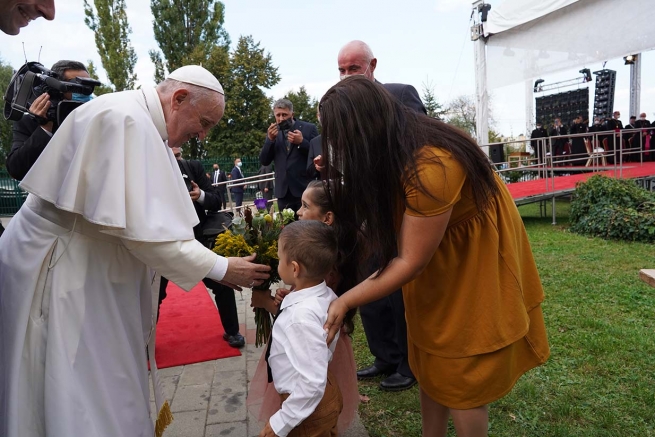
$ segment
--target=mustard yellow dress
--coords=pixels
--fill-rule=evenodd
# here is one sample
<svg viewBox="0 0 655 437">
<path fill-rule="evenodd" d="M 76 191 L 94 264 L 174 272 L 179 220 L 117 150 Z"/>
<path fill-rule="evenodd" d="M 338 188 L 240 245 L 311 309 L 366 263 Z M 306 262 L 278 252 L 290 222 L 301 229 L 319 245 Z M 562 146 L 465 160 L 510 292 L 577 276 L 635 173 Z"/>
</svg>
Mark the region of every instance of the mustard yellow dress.
<svg viewBox="0 0 655 437">
<path fill-rule="evenodd" d="M 549 355 L 549 347 L 540 304 L 545 297 L 524 226 L 513 199 L 500 178 L 496 177 L 500 192 L 482 212 L 476 208 L 469 182 L 461 165 L 453 159 L 447 151 L 427 146 L 421 152 L 418 174 L 424 189 L 431 195 L 422 194 L 414 184 L 406 184 L 407 214 L 413 216 L 434 216 L 453 209 L 444 237 L 425 270 L 414 280 L 403 287 L 408 333 L 408 347 L 409 363 L 422 389 L 436 402 L 453 409 L 470 409 L 493 402 L 508 393 L 522 374 L 546 361 Z"/>
</svg>

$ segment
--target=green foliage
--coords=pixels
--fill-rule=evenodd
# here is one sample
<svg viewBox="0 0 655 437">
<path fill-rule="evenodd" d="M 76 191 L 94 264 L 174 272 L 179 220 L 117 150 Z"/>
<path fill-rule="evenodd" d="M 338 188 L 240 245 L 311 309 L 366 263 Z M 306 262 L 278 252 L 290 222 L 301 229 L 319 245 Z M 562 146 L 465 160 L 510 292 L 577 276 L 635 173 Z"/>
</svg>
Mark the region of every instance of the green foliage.
<svg viewBox="0 0 655 437">
<path fill-rule="evenodd" d="M 216 47 L 222 47 L 226 52 L 230 44 L 230 38 L 224 27 L 225 6 L 222 2 L 214 0 L 188 0 L 184 1 L 160 0 L 151 0 L 151 10 L 154 18 L 153 27 L 155 38 L 163 55 L 158 57 L 156 51 L 151 51 L 150 56 L 157 68 L 156 75 L 157 82 L 160 82 L 165 70 L 172 71 L 185 65 L 193 64 L 201 64 L 206 68 L 203 58 L 208 58 Z M 224 72 L 209 70 L 216 74 Z"/>
<path fill-rule="evenodd" d="M 637 186 L 634 181 L 610 178 L 598 175 L 577 186 L 571 206 L 571 231 L 581 234 L 601 237 L 606 239 L 648 242 L 655 242 L 655 194 Z"/>
<path fill-rule="evenodd" d="M 95 87 L 94 92 L 95 96 L 99 96 L 104 94 L 114 92 L 110 86 L 102 85 Z M 95 66 L 92 60 L 88 61 L 87 69 L 90 77 L 94 79 L 99 80 Z"/>
<path fill-rule="evenodd" d="M 437 100 L 434 94 L 434 88 L 430 82 L 426 83 L 423 83 L 423 92 L 422 99 L 427 112 L 428 116 L 433 118 L 442 119 L 447 111 L 443 107 Z"/>
<path fill-rule="evenodd" d="M 95 34 L 95 41 L 104 68 L 111 83 L 116 91 L 133 89 L 137 78 L 134 69 L 137 59 L 136 54 L 129 40 L 130 29 L 126 12 L 125 0 L 94 0 L 95 10 L 88 1 L 84 0 L 85 23 Z"/>
<path fill-rule="evenodd" d="M 289 100 L 293 103 L 294 117 L 296 119 L 312 123 L 318 126 L 317 109 L 318 111 L 318 101 L 310 96 L 307 92 L 304 86 L 300 86 L 298 93 L 292 90 L 285 95 L 284 98 Z"/>
<path fill-rule="evenodd" d="M 11 149 L 12 137 L 12 123 L 0 115 L 0 167 L 4 169 L 7 155 Z M 0 92 L 4 93 L 8 86 L 13 75 L 13 68 L 9 65 L 4 63 L 0 57 Z"/>
<path fill-rule="evenodd" d="M 229 72 L 221 78 L 226 97 L 226 109 L 223 117 L 217 127 L 211 132 L 205 148 L 213 156 L 259 156 L 266 134 L 266 130 L 269 126 L 272 102 L 264 93 L 264 89 L 268 89 L 277 84 L 280 78 L 277 72 L 277 67 L 273 66 L 271 54 L 265 52 L 259 43 L 255 43 L 252 36 L 241 36 L 234 51 L 229 55 Z"/>
</svg>

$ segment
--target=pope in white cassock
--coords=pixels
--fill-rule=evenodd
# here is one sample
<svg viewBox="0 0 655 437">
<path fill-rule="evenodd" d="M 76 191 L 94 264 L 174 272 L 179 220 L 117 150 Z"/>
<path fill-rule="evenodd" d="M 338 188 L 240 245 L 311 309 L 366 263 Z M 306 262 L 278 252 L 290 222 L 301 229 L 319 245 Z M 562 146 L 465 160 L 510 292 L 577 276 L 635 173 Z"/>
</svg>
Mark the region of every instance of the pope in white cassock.
<svg viewBox="0 0 655 437">
<path fill-rule="evenodd" d="M 248 287 L 268 277 L 267 267 L 251 263 L 252 257 L 224 259 L 195 241 L 192 228 L 199 221 L 170 147 L 179 146 L 193 137 L 203 138 L 223 115 L 225 104 L 221 83 L 203 67 L 188 66 L 178 69 L 154 89 L 145 89 L 104 95 L 78 108 L 65 120 L 20 186 L 29 193 L 26 203 L 13 218 L 0 240 L 0 437 L 122 437 L 153 436 L 154 430 L 149 411 L 149 393 L 146 344 L 151 340 L 154 322 L 151 286 L 155 270 L 188 291 L 204 277 Z"/>
</svg>

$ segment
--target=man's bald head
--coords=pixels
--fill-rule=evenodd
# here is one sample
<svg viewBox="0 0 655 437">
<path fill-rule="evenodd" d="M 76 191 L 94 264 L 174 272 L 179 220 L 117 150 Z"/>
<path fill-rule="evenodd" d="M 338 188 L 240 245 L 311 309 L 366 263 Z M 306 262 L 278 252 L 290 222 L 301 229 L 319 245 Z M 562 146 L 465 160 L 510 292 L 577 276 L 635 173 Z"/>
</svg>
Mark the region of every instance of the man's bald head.
<svg viewBox="0 0 655 437">
<path fill-rule="evenodd" d="M 193 138 L 197 138 L 202 141 L 207 135 L 210 129 L 218 123 L 223 115 L 225 107 L 225 100 L 224 95 L 214 90 L 172 79 L 166 79 L 156 87 L 162 106 L 167 127 L 169 147 L 178 147 Z"/>
<path fill-rule="evenodd" d="M 338 57 L 338 67 L 341 79 L 351 75 L 364 75 L 371 80 L 375 80 L 374 73 L 377 63 L 377 59 L 375 58 L 371 49 L 364 41 L 354 40 L 343 46 L 339 52 Z"/>
</svg>

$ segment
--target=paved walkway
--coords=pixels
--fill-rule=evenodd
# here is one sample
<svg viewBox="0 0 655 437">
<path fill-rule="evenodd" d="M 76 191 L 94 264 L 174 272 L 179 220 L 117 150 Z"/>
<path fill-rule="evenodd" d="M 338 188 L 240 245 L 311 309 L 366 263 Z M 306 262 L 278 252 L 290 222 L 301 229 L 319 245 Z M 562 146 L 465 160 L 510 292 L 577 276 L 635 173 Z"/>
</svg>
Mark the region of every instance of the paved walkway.
<svg viewBox="0 0 655 437">
<path fill-rule="evenodd" d="M 248 414 L 246 404 L 248 386 L 265 347 L 254 347 L 254 315 L 250 306 L 250 290 L 244 290 L 242 297 L 237 291 L 236 297 L 241 333 L 247 337 L 247 345 L 242 350 L 242 356 L 159 370 L 166 396 L 171 404 L 174 420 L 164 433 L 164 437 L 235 437 L 258 436 L 261 429 L 256 419 Z M 358 417 L 343 437 L 369 437 Z M 151 393 L 151 411 L 154 411 L 154 399 Z"/>
</svg>

